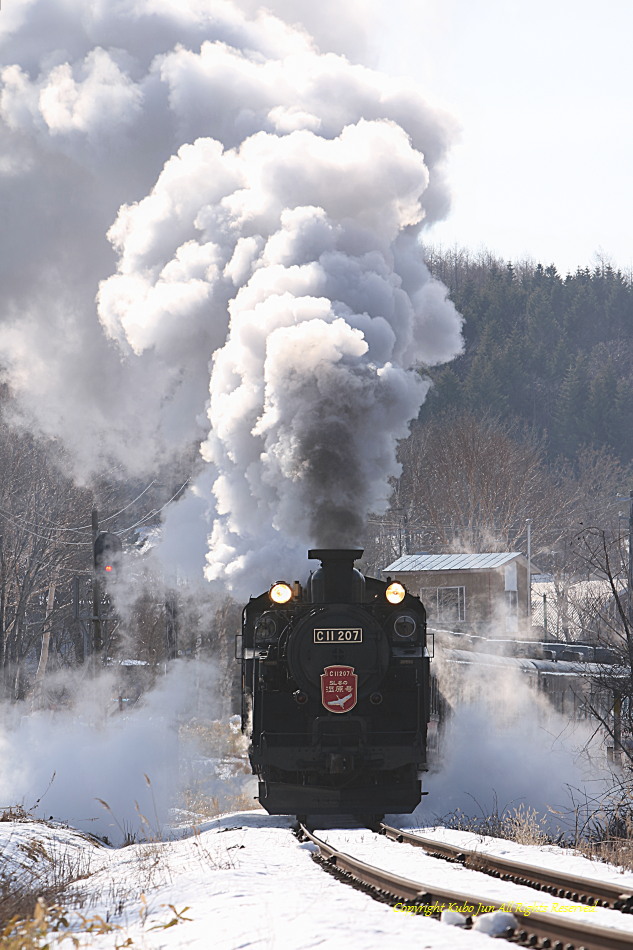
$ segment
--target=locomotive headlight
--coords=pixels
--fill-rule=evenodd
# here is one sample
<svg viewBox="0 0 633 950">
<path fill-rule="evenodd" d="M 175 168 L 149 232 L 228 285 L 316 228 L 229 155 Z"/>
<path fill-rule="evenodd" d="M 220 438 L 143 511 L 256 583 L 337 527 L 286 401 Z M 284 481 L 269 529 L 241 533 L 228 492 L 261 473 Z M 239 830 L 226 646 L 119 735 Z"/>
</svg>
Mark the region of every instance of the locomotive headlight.
<svg viewBox="0 0 633 950">
<path fill-rule="evenodd" d="M 405 588 L 399 582 L 394 582 L 388 586 L 385 592 L 386 599 L 392 604 L 398 604 L 402 602 L 406 594 Z"/>
<path fill-rule="evenodd" d="M 269 597 L 274 603 L 281 604 L 289 603 L 293 595 L 292 589 L 287 583 L 279 582 L 272 585 L 269 591 Z"/>
<path fill-rule="evenodd" d="M 396 637 L 400 639 L 411 639 L 414 635 L 417 629 L 417 624 L 415 619 L 411 615 L 400 614 L 394 621 L 393 627 Z"/>
</svg>

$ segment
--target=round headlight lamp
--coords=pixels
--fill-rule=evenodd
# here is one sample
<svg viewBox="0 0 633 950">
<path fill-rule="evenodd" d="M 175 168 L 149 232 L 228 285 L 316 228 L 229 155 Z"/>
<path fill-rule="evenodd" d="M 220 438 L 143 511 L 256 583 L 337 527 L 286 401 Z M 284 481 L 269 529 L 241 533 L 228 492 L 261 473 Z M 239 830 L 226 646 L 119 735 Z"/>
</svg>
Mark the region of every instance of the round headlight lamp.
<svg viewBox="0 0 633 950">
<path fill-rule="evenodd" d="M 287 583 L 279 582 L 272 585 L 269 591 L 269 596 L 272 602 L 279 604 L 285 604 L 289 602 L 293 595 L 292 588 Z"/>
<path fill-rule="evenodd" d="M 404 586 L 398 582 L 393 582 L 386 588 L 385 595 L 389 603 L 396 605 L 402 602 L 406 594 Z"/>
</svg>

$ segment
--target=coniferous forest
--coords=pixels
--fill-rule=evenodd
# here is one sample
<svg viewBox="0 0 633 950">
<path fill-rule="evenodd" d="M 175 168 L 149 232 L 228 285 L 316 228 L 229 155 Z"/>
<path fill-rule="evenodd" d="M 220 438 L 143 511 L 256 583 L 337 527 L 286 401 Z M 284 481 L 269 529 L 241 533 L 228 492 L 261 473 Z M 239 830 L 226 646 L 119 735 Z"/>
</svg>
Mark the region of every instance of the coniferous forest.
<svg viewBox="0 0 633 950">
<path fill-rule="evenodd" d="M 484 254 L 475 256 L 464 250 L 445 252 L 428 251 L 427 258 L 433 274 L 448 286 L 451 298 L 464 317 L 465 353 L 448 366 L 430 372 L 434 385 L 421 414 L 424 421 L 440 409 L 490 411 L 503 421 L 524 423 L 544 437 L 548 456 L 574 459 L 580 449 L 605 447 L 627 465 L 633 456 L 633 281 L 607 264 L 562 277 L 553 267 L 529 263 L 511 264 Z"/>
</svg>

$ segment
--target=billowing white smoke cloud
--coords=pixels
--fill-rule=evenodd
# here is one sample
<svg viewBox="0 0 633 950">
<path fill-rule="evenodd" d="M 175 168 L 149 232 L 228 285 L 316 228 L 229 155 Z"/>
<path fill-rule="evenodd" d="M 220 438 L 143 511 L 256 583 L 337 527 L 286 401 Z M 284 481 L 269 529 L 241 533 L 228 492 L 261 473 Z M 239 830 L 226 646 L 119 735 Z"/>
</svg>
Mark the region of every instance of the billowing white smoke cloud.
<svg viewBox="0 0 633 950">
<path fill-rule="evenodd" d="M 570 721 L 551 710 L 540 709 L 538 698 L 529 687 L 511 678 L 516 691 L 508 697 L 501 715 L 501 702 L 488 706 L 473 699 L 458 705 L 443 735 L 435 766 L 424 779 L 423 786 L 428 794 L 409 821 L 420 825 L 445 821 L 450 817 L 468 816 L 482 821 L 497 814 L 510 818 L 516 813 L 533 812 L 538 827 L 552 834 L 560 830 L 571 831 L 579 813 L 574 811 L 574 803 L 578 799 L 588 814 L 597 809 L 597 803 L 613 784 L 606 765 L 606 756 L 596 736 L 595 723 Z M 486 684 L 489 689 L 498 686 L 495 677 Z"/>
<path fill-rule="evenodd" d="M 173 817 L 170 807 L 183 802 L 183 793 L 215 798 L 221 808 L 230 808 L 245 789 L 252 799 L 252 780 L 241 773 L 229 775 L 220 760 L 226 754 L 232 733 L 226 722 L 212 742 L 208 723 L 222 716 L 215 668 L 199 659 L 193 665 L 183 661 L 172 665 L 167 674 L 136 704 L 119 713 L 116 669 L 111 668 L 83 681 L 62 673 L 48 682 L 57 688 L 65 684 L 73 696 L 73 707 L 53 711 L 48 709 L 25 715 L 21 706 L 0 705 L 0 755 L 4 766 L 0 772 L 0 803 L 22 806 L 37 817 L 52 817 L 121 844 L 126 834 L 138 837 L 156 836 Z M 198 733 L 195 726 L 199 719 L 207 726 Z"/>
<path fill-rule="evenodd" d="M 275 3 L 268 6 L 306 23 L 317 33 L 320 49 L 302 26 L 290 26 L 254 3 L 122 0 L 118 4 L 16 0 L 0 22 L 6 65 L 0 76 L 0 118 L 4 132 L 0 168 L 12 240 L 0 263 L 3 281 L 1 361 L 22 405 L 44 431 L 64 438 L 87 473 L 112 456 L 136 473 L 201 438 L 204 458 L 211 467 L 216 517 L 208 557 L 207 576 L 238 584 L 247 571 L 250 585 L 270 580 L 270 557 L 281 571 L 290 570 L 307 544 L 357 544 L 366 512 L 385 504 L 396 446 L 427 391 L 414 367 L 445 361 L 461 350 L 460 319 L 420 260 L 419 229 L 447 211 L 447 198 L 441 168 L 451 131 L 450 122 L 430 109 L 415 89 L 327 51 L 327 17 L 302 4 Z M 350 6 L 341 27 L 343 39 L 354 34 Z"/>
</svg>

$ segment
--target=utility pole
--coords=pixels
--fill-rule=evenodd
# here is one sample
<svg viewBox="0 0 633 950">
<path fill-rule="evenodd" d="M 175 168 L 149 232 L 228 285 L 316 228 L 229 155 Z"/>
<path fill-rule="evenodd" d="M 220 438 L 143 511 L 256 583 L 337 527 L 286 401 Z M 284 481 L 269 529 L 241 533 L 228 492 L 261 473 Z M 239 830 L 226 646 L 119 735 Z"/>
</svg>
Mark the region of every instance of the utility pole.
<svg viewBox="0 0 633 950">
<path fill-rule="evenodd" d="M 629 507 L 628 557 L 627 564 L 626 627 L 625 631 L 630 665 L 633 671 L 633 490 L 630 490 L 628 495 Z M 624 500 L 628 497 L 619 495 L 615 497 L 619 500 Z M 618 536 L 620 534 L 618 522 Z M 620 514 L 619 518 L 625 516 Z"/>
<path fill-rule="evenodd" d="M 100 613 L 101 591 L 101 584 L 96 570 L 93 570 L 92 596 L 93 600 L 92 621 L 92 628 L 93 634 L 92 641 L 92 650 L 95 655 L 101 652 L 103 644 Z M 92 508 L 92 526 L 93 552 L 97 537 L 99 533 L 98 514 L 98 509 Z"/>
<path fill-rule="evenodd" d="M 628 498 L 629 502 L 629 521 L 628 544 L 627 573 L 627 592 L 625 633 L 630 671 L 629 676 L 633 676 L 633 490 L 630 490 Z M 622 695 L 618 689 L 613 690 L 613 738 L 614 742 L 613 749 L 613 757 L 616 762 L 620 762 L 622 751 L 621 729 Z M 626 496 L 616 496 L 622 501 Z"/>
<path fill-rule="evenodd" d="M 52 580 L 49 586 L 42 637 L 42 643 L 38 665 L 35 678 L 34 690 L 32 697 L 32 709 L 35 710 L 40 708 L 42 704 L 43 685 L 48 661 L 51 631 L 50 626 L 50 620 L 53 613 L 56 589 L 56 580 Z"/>
<path fill-rule="evenodd" d="M 531 598 L 531 534 L 532 518 L 526 519 L 527 533 L 527 615 L 528 625 L 531 626 L 532 609 Z"/>
<path fill-rule="evenodd" d="M 166 634 L 166 645 L 167 659 L 170 660 L 176 659 L 178 654 L 178 632 L 179 626 L 178 609 L 178 605 L 175 591 L 171 591 L 167 596 L 165 600 Z"/>
</svg>

